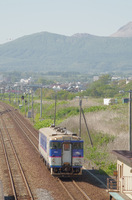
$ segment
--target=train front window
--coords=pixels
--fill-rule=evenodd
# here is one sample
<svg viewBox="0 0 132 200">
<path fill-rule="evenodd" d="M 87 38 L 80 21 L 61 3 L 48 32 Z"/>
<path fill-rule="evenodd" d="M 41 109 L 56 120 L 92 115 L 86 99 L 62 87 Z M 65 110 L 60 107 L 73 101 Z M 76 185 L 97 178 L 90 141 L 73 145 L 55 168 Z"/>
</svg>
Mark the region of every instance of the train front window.
<svg viewBox="0 0 132 200">
<path fill-rule="evenodd" d="M 83 143 L 81 142 L 74 142 L 73 145 L 73 149 L 83 149 Z"/>
<path fill-rule="evenodd" d="M 69 151 L 70 149 L 70 144 L 68 143 L 64 143 L 64 151 Z"/>
<path fill-rule="evenodd" d="M 61 149 L 61 142 L 50 142 L 50 149 Z"/>
</svg>

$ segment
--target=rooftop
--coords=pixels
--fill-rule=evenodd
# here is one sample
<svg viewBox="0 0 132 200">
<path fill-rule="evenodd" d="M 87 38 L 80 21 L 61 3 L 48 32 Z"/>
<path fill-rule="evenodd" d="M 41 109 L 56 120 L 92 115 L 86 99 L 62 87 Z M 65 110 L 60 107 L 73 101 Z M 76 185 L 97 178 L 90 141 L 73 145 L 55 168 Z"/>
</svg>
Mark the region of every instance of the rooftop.
<svg viewBox="0 0 132 200">
<path fill-rule="evenodd" d="M 132 167 L 132 151 L 122 150 L 114 150 L 112 151 L 114 155 L 115 154 L 119 160 L 123 161 L 124 162 Z"/>
</svg>

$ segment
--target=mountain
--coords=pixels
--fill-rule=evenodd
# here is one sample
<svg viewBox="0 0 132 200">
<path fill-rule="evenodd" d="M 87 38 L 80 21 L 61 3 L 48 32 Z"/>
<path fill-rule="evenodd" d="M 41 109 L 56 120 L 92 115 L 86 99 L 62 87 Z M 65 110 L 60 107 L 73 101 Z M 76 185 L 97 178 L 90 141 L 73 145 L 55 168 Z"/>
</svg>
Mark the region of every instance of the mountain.
<svg viewBox="0 0 132 200">
<path fill-rule="evenodd" d="M 132 68 L 132 38 L 101 37 L 88 34 L 76 34 L 72 36 L 67 36 L 46 32 L 38 33 L 22 37 L 10 42 L 0 45 L 0 71 L 31 71 L 38 72 L 61 71 L 59 72 L 73 71 L 83 73 L 100 73 L 109 72 L 107 73 L 115 72 L 119 72 L 130 73 Z"/>
<path fill-rule="evenodd" d="M 129 23 L 122 27 L 115 33 L 110 36 L 112 37 L 132 37 L 132 22 L 129 22 Z"/>
</svg>

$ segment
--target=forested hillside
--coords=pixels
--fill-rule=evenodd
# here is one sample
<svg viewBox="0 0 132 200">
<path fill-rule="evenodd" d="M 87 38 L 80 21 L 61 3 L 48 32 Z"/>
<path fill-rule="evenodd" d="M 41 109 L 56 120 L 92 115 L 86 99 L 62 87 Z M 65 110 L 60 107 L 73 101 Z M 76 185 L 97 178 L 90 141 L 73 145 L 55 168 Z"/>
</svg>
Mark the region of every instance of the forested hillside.
<svg viewBox="0 0 132 200">
<path fill-rule="evenodd" d="M 131 72 L 132 64 L 132 47 L 132 38 L 122 38 L 102 37 L 94 36 L 87 34 L 77 34 L 70 37 L 46 32 L 38 33 L 20 38 L 2 45 L 0 45 L 0 71 L 10 71 L 14 70 L 19 71 L 37 71 L 41 72 L 56 71 L 74 71 L 84 73 L 88 73 L 117 72 L 123 72 L 127 73 Z"/>
</svg>

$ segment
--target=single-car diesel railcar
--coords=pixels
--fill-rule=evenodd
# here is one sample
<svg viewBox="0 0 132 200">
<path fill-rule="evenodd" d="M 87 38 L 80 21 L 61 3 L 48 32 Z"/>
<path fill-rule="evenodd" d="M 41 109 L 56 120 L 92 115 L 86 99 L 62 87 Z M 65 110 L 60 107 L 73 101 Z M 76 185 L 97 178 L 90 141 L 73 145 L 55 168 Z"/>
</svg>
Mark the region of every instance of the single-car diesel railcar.
<svg viewBox="0 0 132 200">
<path fill-rule="evenodd" d="M 52 175 L 63 176 L 73 176 L 80 175 L 82 174 L 83 158 L 83 141 L 80 137 L 64 128 L 56 127 L 50 127 L 46 128 L 41 128 L 39 131 L 39 151 L 44 160 L 44 161 L 46 165 L 50 170 Z"/>
</svg>

